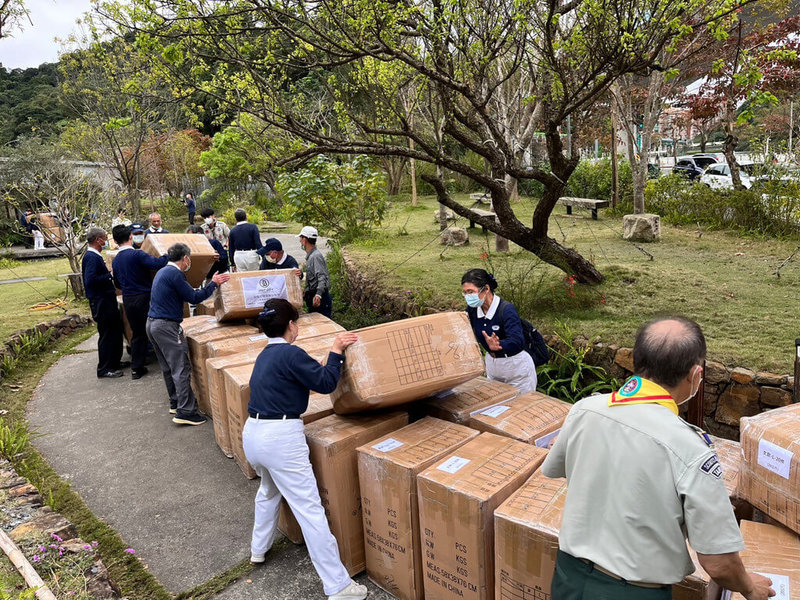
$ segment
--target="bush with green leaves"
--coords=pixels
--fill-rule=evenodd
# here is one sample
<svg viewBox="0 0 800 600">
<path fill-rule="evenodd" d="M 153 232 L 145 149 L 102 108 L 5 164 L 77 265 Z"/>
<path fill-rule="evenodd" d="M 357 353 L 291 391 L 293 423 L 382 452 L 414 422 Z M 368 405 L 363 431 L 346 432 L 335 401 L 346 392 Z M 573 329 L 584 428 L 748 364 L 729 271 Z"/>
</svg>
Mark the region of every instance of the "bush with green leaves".
<svg viewBox="0 0 800 600">
<path fill-rule="evenodd" d="M 609 374 L 600 366 L 589 364 L 586 357 L 590 349 L 589 345 L 579 345 L 575 343 L 573 333 L 565 323 L 558 323 L 555 334 L 557 342 L 551 352 L 552 356 L 549 362 L 537 368 L 537 391 L 552 396 L 567 402 L 574 403 L 587 396 L 597 393 L 609 393 L 621 387 L 619 380 Z"/>
<path fill-rule="evenodd" d="M 304 224 L 316 226 L 323 233 L 337 237 L 343 244 L 366 236 L 380 225 L 388 206 L 385 173 L 367 156 L 357 156 L 348 162 L 322 155 L 312 159 L 297 171 L 280 175 L 277 182 L 277 188 L 285 206 L 291 210 L 291 219 Z"/>
<path fill-rule="evenodd" d="M 570 178 L 564 195 L 569 196 L 605 200 L 610 200 L 613 190 L 611 160 L 607 158 L 598 160 L 581 160 Z M 627 203 L 632 204 L 633 196 L 632 174 L 630 164 L 627 160 L 618 160 L 619 198 L 620 203 Z"/>
</svg>

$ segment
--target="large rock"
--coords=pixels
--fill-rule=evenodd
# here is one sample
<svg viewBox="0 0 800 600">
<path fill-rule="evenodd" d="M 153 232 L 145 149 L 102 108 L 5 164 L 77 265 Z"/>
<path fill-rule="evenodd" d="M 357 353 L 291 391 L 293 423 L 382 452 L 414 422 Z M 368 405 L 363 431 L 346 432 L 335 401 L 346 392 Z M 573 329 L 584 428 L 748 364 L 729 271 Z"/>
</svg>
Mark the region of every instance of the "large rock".
<svg viewBox="0 0 800 600">
<path fill-rule="evenodd" d="M 719 397 L 718 407 L 715 416 L 717 421 L 728 425 L 735 426 L 739 426 L 739 421 L 742 416 L 752 416 L 760 412 L 759 401 L 760 392 L 757 387 L 749 385 L 742 385 L 734 383 Z"/>
<path fill-rule="evenodd" d="M 441 245 L 456 246 L 461 246 L 469 243 L 469 235 L 466 229 L 458 227 L 449 227 L 441 232 Z"/>
<path fill-rule="evenodd" d="M 792 403 L 793 397 L 792 392 L 781 388 L 767 386 L 761 387 L 761 400 L 762 404 L 772 407 L 779 407 L 786 406 Z"/>
<path fill-rule="evenodd" d="M 617 352 L 614 361 L 615 363 L 627 371 L 634 372 L 633 350 L 630 348 L 620 348 Z"/>
<path fill-rule="evenodd" d="M 704 376 L 706 382 L 714 384 L 727 383 L 730 379 L 730 373 L 723 364 L 713 361 L 706 361 Z"/>
<path fill-rule="evenodd" d="M 446 219 L 449 221 L 455 221 L 457 218 L 456 214 L 450 209 L 446 209 Z M 433 211 L 434 220 L 435 224 L 440 222 L 440 211 L 441 210 L 437 209 Z"/>
<path fill-rule="evenodd" d="M 637 242 L 650 242 L 659 241 L 661 236 L 659 215 L 651 214 L 633 214 L 623 216 L 623 239 Z"/>
</svg>

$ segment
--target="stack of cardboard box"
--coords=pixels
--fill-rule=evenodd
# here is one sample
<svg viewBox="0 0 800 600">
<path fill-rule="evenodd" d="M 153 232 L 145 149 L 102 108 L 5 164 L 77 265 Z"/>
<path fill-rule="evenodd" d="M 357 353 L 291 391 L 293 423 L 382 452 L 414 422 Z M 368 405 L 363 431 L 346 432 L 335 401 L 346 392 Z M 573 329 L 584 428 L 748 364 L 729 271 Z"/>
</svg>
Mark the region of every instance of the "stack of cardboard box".
<svg viewBox="0 0 800 600">
<path fill-rule="evenodd" d="M 537 392 L 531 392 L 474 412 L 471 416 L 469 425 L 478 430 L 503 435 L 544 448 L 549 448 L 557 435 L 572 405 Z"/>
</svg>

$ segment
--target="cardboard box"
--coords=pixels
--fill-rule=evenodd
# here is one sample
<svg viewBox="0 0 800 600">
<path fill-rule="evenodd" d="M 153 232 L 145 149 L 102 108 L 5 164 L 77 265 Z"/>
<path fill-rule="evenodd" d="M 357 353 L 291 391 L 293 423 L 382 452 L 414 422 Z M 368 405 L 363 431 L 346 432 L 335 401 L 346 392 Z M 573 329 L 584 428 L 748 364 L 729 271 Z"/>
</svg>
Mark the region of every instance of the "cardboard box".
<svg viewBox="0 0 800 600">
<path fill-rule="evenodd" d="M 480 430 L 503 435 L 544 448 L 549 448 L 552 441 L 557 435 L 572 405 L 537 392 L 531 392 L 497 404 L 474 413 L 469 420 L 470 427 Z"/>
<path fill-rule="evenodd" d="M 104 262 L 108 270 L 113 273 L 113 260 L 116 256 L 118 254 L 118 250 L 105 250 L 103 253 Z"/>
<path fill-rule="evenodd" d="M 117 300 L 118 308 L 120 312 L 123 324 L 123 333 L 125 341 L 129 345 L 131 344 L 132 334 L 132 330 L 126 315 L 124 307 L 122 297 L 117 295 Z"/>
<path fill-rule="evenodd" d="M 297 322 L 299 330 L 297 341 L 310 338 L 335 334 L 346 331 L 344 327 L 320 313 L 301 313 Z M 336 336 L 331 336 L 331 341 L 332 339 Z"/>
<path fill-rule="evenodd" d="M 480 351 L 465 312 L 447 312 L 388 323 L 358 330 L 359 340 L 346 350 L 346 359 L 341 381 L 332 396 L 336 413 L 343 414 L 394 406 L 428 397 L 444 390 L 450 389 L 483 373 L 484 367 Z"/>
<path fill-rule="evenodd" d="M 332 533 L 337 541 L 341 560 L 350 574 L 354 575 L 364 570 L 366 565 L 360 489 L 358 475 L 358 464 L 356 448 L 399 429 L 408 423 L 408 415 L 404 411 L 391 413 L 344 417 L 333 414 L 306 426 L 306 436 L 310 452 L 310 458 L 317 480 L 320 495 Z"/>
<path fill-rule="evenodd" d="M 722 467 L 722 476 L 738 521 L 744 520 L 753 520 L 754 514 L 752 506 L 742 498 L 740 487 L 742 465 L 743 461 L 741 443 L 721 438 L 710 436 L 713 442 L 713 446 Z"/>
<path fill-rule="evenodd" d="M 423 600 L 423 574 L 416 478 L 421 471 L 479 435 L 476 430 L 430 417 L 425 418 L 357 449 L 358 455 L 359 483 L 361 489 L 367 572 L 371 580 L 395 597 L 404 600 Z"/>
<path fill-rule="evenodd" d="M 211 409 L 208 392 L 207 383 L 208 379 L 205 370 L 205 362 L 208 357 L 207 344 L 212 341 L 249 335 L 255 335 L 259 332 L 253 327 L 245 325 L 226 325 L 217 323 L 216 327 L 199 331 L 186 335 L 192 366 L 192 372 L 191 383 L 201 411 L 211 416 Z"/>
<path fill-rule="evenodd" d="M 224 369 L 236 366 L 254 364 L 260 351 L 250 351 L 206 359 L 205 371 L 207 376 L 207 386 L 215 437 L 218 446 L 227 458 L 233 458 L 234 454 L 231 440 L 228 416 L 227 395 L 225 389 Z"/>
<path fill-rule="evenodd" d="M 194 317 L 185 318 L 181 324 L 185 337 L 206 331 L 219 327 L 219 326 L 214 317 L 206 316 L 192 316 Z"/>
<path fill-rule="evenodd" d="M 214 302 L 215 295 L 219 292 L 215 290 L 211 297 L 210 297 L 201 303 L 195 306 L 195 315 L 210 315 L 215 317 Z"/>
<path fill-rule="evenodd" d="M 743 564 L 748 571 L 760 573 L 772 579 L 772 588 L 776 593 L 775 600 L 800 600 L 800 538 L 793 532 L 783 527 L 747 521 L 741 521 L 741 530 L 747 549 L 740 553 Z M 743 595 L 725 590 L 722 596 L 723 600 L 744 600 Z"/>
<path fill-rule="evenodd" d="M 503 502 L 540 466 L 547 454 L 546 450 L 510 438 L 488 433 L 483 433 L 419 475 L 417 482 L 420 528 L 425 550 L 424 567 L 425 571 L 424 588 L 426 600 L 439 600 L 459 598 L 477 600 L 490 600 L 494 598 L 494 511 Z"/>
<path fill-rule="evenodd" d="M 468 425 L 471 414 L 476 411 L 510 399 L 517 395 L 517 387 L 481 376 L 461 384 L 452 389 L 441 392 L 426 402 L 425 409 L 427 414 L 447 421 Z"/>
<path fill-rule="evenodd" d="M 229 354 L 263 349 L 267 344 L 267 336 L 263 333 L 256 333 L 213 341 L 205 345 L 208 357 L 217 357 Z M 304 348 L 308 352 L 309 347 L 312 351 L 320 363 L 328 354 L 338 332 L 313 336 L 309 334 L 319 331 L 318 327 L 308 328 L 299 323 L 300 330 L 294 344 Z"/>
<path fill-rule="evenodd" d="M 755 507 L 796 532 L 800 532 L 800 405 L 795 404 L 765 412 L 755 416 L 741 419 L 740 425 L 743 460 L 740 484 L 741 496 Z"/>
<path fill-rule="evenodd" d="M 255 317 L 262 311 L 267 300 L 275 298 L 283 298 L 289 301 L 295 308 L 300 309 L 303 303 L 303 295 L 299 279 L 292 269 L 271 270 L 230 273 L 231 279 L 225 284 L 219 287 L 215 295 L 215 315 L 220 322 L 225 321 Z"/>
<path fill-rule="evenodd" d="M 215 256 L 216 252 L 203 234 L 159 234 L 155 235 L 147 235 L 141 247 L 142 250 L 155 257 L 160 257 L 167 253 L 168 249 L 176 243 L 182 243 L 188 245 L 191 251 L 191 267 L 186 276 L 189 283 L 196 288 L 201 286 L 211 268 L 216 261 Z"/>
<path fill-rule="evenodd" d="M 495 524 L 495 600 L 520 600 L 524 598 L 534 598 L 538 600 L 551 600 L 551 588 L 558 548 L 558 538 L 567 491 L 567 479 L 549 479 L 538 471 L 494 512 Z M 673 600 L 716 600 L 719 595 L 719 589 L 699 565 L 695 572 L 673 587 Z M 695 564 L 699 564 L 693 550 L 687 546 Z"/>
</svg>

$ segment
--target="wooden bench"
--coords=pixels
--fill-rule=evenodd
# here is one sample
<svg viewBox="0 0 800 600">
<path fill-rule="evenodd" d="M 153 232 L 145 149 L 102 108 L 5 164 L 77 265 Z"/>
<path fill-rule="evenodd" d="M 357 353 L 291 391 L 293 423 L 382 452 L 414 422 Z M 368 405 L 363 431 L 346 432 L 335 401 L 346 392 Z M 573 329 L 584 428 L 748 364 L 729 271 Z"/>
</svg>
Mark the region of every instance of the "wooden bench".
<svg viewBox="0 0 800 600">
<path fill-rule="evenodd" d="M 592 213 L 592 220 L 598 220 L 598 209 L 605 208 L 610 206 L 610 201 L 571 197 L 563 197 L 558 200 L 558 203 L 566 206 L 566 215 L 572 215 L 572 208 L 574 207 L 586 209 L 590 209 Z"/>
<path fill-rule="evenodd" d="M 473 208 L 472 212 L 482 217 L 488 217 L 497 218 L 494 212 L 481 209 Z M 475 221 L 470 218 L 470 228 L 475 228 Z M 487 228 L 482 225 L 482 230 L 485 234 L 487 232 Z"/>
</svg>

